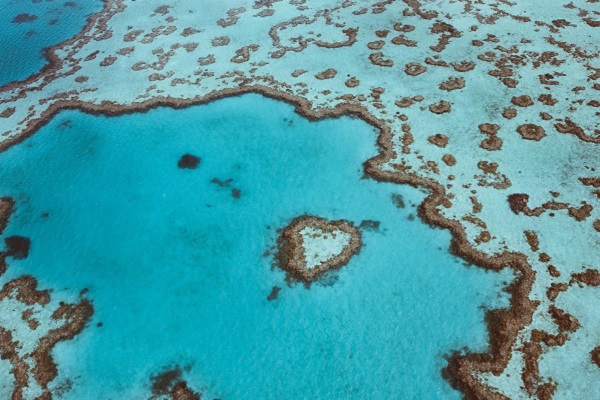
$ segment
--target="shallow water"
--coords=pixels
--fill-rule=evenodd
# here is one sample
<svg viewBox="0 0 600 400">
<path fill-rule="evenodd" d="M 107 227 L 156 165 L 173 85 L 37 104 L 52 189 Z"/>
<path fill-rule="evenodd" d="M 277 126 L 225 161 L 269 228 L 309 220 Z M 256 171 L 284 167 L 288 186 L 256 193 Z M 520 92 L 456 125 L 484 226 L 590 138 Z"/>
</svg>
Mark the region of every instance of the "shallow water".
<svg viewBox="0 0 600 400">
<path fill-rule="evenodd" d="M 508 276 L 466 266 L 447 252 L 450 234 L 409 217 L 426 194 L 416 189 L 364 179 L 361 163 L 377 153 L 374 128 L 349 117 L 312 123 L 295 114 L 292 106 L 255 95 L 245 95 L 183 110 L 160 109 L 113 118 L 91 116 L 75 111 L 62 112 L 36 135 L 0 155 L 0 193 L 16 198 L 18 209 L 4 235 L 20 234 L 32 238 L 32 247 L 27 260 L 12 260 L 3 281 L 24 274 L 33 274 L 43 287 L 74 294 L 87 287 L 96 310 L 91 325 L 72 341 L 59 344 L 54 353 L 61 373 L 52 386 L 71 380 L 74 386 L 63 398 L 146 399 L 150 375 L 168 365 L 191 366 L 185 377 L 192 386 L 221 399 L 442 399 L 461 398 L 440 376 L 445 354 L 468 345 L 475 350 L 484 350 L 487 338 L 482 308 L 506 305 L 506 297 L 500 290 Z M 362 252 L 335 274 L 307 289 L 302 285 L 286 286 L 284 273 L 272 266 L 272 257 L 262 255 L 276 242 L 277 230 L 303 212 L 333 219 L 381 221 L 379 231 L 364 231 Z M 179 169 L 176 162 L 187 152 L 202 158 L 196 170 Z M 275 301 L 266 301 L 274 285 L 284 287 Z M 402 194 L 407 207 L 395 207 L 391 194 Z M 227 188 L 210 182 L 232 180 Z M 233 187 L 242 191 L 239 200 L 232 196 Z"/>
<path fill-rule="evenodd" d="M 43 54 L 44 49 L 55 45 L 74 36 L 82 30 L 91 14 L 98 12 L 102 9 L 102 1 L 98 0 L 43 1 L 37 0 L 0 0 L 1 11 L 0 16 L 0 87 L 13 81 L 22 80 L 39 71 L 47 62 Z M 13 22 L 14 18 L 21 14 L 30 14 L 30 20 L 19 23 Z"/>
</svg>

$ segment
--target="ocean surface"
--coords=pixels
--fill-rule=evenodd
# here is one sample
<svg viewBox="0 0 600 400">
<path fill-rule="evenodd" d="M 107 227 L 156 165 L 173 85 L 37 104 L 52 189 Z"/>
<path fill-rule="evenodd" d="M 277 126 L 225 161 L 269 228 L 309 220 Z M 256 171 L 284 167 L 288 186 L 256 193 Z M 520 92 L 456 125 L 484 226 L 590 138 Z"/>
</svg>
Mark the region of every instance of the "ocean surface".
<svg viewBox="0 0 600 400">
<path fill-rule="evenodd" d="M 19 80 L 23 80 L 39 71 L 47 62 L 43 54 L 44 49 L 55 45 L 74 36 L 82 30 L 86 23 L 89 15 L 98 12 L 102 9 L 102 0 L 60 0 L 0 0 L 0 6 L 2 10 L 0 14 L 0 86 Z M 22 23 L 17 19 L 20 14 Z"/>
<path fill-rule="evenodd" d="M 41 286 L 75 298 L 85 288 L 96 309 L 90 325 L 74 340 L 57 345 L 54 354 L 60 373 L 51 386 L 57 387 L 69 380 L 74 384 L 63 399 L 147 399 L 151 375 L 169 366 L 189 367 L 185 377 L 193 388 L 222 399 L 460 399 L 439 373 L 446 363 L 444 356 L 457 349 L 485 350 L 488 337 L 483 319 L 485 308 L 505 306 L 508 298 L 501 290 L 510 277 L 509 273 L 494 273 L 470 266 L 448 253 L 450 233 L 429 227 L 416 218 L 416 207 L 427 194 L 414 188 L 379 182 L 363 177 L 362 162 L 377 154 L 375 129 L 352 117 L 311 122 L 295 114 L 292 106 L 256 95 L 246 95 L 180 110 L 165 108 L 117 117 L 92 116 L 76 111 L 63 111 L 34 136 L 0 154 L 0 195 L 15 197 L 17 210 L 4 234 L 31 237 L 32 245 L 28 259 L 11 260 L 1 283 L 24 274 L 34 274 Z M 348 219 L 358 225 L 364 220 L 380 221 L 379 230 L 364 230 L 362 250 L 347 266 L 308 288 L 300 284 L 286 285 L 284 273 L 273 266 L 273 257 L 264 253 L 276 243 L 277 231 L 304 212 L 330 219 Z M 188 153 L 202 158 L 197 169 L 178 169 L 179 158 Z M 266 299 L 274 286 L 282 287 L 277 300 Z M 401 195 L 406 207 L 398 207 L 392 196 Z"/>
</svg>

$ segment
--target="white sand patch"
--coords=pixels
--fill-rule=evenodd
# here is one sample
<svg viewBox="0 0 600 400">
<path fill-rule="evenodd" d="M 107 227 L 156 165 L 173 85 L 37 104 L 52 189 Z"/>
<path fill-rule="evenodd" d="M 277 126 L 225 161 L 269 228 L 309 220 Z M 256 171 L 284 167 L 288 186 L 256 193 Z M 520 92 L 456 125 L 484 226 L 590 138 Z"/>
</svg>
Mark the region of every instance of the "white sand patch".
<svg viewBox="0 0 600 400">
<path fill-rule="evenodd" d="M 340 230 L 336 230 L 332 232 L 325 232 L 318 228 L 306 227 L 300 233 L 303 240 L 303 246 L 305 250 L 306 266 L 307 269 L 312 269 L 329 260 L 337 256 L 350 244 L 351 236 L 349 233 Z"/>
</svg>

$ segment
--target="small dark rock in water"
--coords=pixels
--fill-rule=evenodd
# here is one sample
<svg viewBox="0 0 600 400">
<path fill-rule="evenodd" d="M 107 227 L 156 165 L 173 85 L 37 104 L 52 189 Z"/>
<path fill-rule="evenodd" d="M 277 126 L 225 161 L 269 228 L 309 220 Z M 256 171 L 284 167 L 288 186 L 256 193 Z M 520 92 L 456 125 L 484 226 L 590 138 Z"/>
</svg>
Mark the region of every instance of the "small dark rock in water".
<svg viewBox="0 0 600 400">
<path fill-rule="evenodd" d="M 25 259 L 28 255 L 30 247 L 31 242 L 29 238 L 18 236 L 13 236 L 5 238 L 5 242 L 7 249 L 7 256 L 10 256 L 16 259 Z"/>
<path fill-rule="evenodd" d="M 370 220 L 363 220 L 358 227 L 364 230 L 376 231 L 379 230 L 380 225 L 380 221 Z"/>
<path fill-rule="evenodd" d="M 35 15 L 26 13 L 22 13 L 15 16 L 12 21 L 14 23 L 27 23 L 35 21 L 38 17 Z"/>
<path fill-rule="evenodd" d="M 221 180 L 217 178 L 213 178 L 210 182 L 219 186 L 220 187 L 229 187 L 233 180 L 232 178 L 229 178 L 225 180 Z"/>
<path fill-rule="evenodd" d="M 394 204 L 397 208 L 403 208 L 405 207 L 405 203 L 403 198 L 402 195 L 398 194 L 392 194 L 392 200 Z"/>
<path fill-rule="evenodd" d="M 178 167 L 181 169 L 196 169 L 198 166 L 201 160 L 199 157 L 189 154 L 184 154 L 180 159 L 178 162 Z"/>
<path fill-rule="evenodd" d="M 268 301 L 272 301 L 278 298 L 278 295 L 281 289 L 280 287 L 276 286 L 275 285 L 272 289 L 271 293 L 268 295 L 267 299 Z"/>
<path fill-rule="evenodd" d="M 241 197 L 241 190 L 236 188 L 234 188 L 231 190 L 231 194 L 233 198 L 238 199 Z"/>
</svg>

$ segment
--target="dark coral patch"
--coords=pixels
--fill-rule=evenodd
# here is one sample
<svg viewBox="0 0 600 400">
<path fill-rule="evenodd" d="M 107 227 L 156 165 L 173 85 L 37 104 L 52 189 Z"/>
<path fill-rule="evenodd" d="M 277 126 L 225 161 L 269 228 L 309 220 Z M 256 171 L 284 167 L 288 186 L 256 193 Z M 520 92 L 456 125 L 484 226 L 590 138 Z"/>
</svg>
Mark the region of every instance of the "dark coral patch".
<svg viewBox="0 0 600 400">
<path fill-rule="evenodd" d="M 7 249 L 6 254 L 16 259 L 24 259 L 28 256 L 31 243 L 30 239 L 25 237 L 19 236 L 13 236 L 5 238 L 5 242 Z"/>
<path fill-rule="evenodd" d="M 391 196 L 394 204 L 397 208 L 405 208 L 406 205 L 402 195 L 398 194 L 392 194 Z"/>
<path fill-rule="evenodd" d="M 35 21 L 38 17 L 35 15 L 26 13 L 22 13 L 15 16 L 12 21 L 14 23 L 27 23 Z"/>
<path fill-rule="evenodd" d="M 200 163 L 201 159 L 199 157 L 189 154 L 184 154 L 180 159 L 178 162 L 178 167 L 181 169 L 196 169 Z"/>
<path fill-rule="evenodd" d="M 374 231 L 378 231 L 380 226 L 380 221 L 370 220 L 364 220 L 360 223 L 359 227 L 364 230 Z"/>
<path fill-rule="evenodd" d="M 267 300 L 270 301 L 276 300 L 278 297 L 281 287 L 277 286 L 273 286 L 273 287 L 270 293 L 267 297 Z"/>
<path fill-rule="evenodd" d="M 182 368 L 178 366 L 174 366 L 172 367 L 168 367 L 150 377 L 151 381 L 151 386 L 150 388 L 153 395 L 152 398 L 167 396 L 171 399 L 176 400 L 200 400 L 201 398 L 200 394 L 195 392 L 188 387 L 187 382 L 182 379 L 184 371 L 189 372 L 190 366 Z"/>
<path fill-rule="evenodd" d="M 167 394 L 171 390 L 173 386 L 180 382 L 183 375 L 183 371 L 181 367 L 175 366 L 171 368 L 166 368 L 159 373 L 151 376 L 151 389 L 152 393 L 156 395 Z"/>
</svg>

